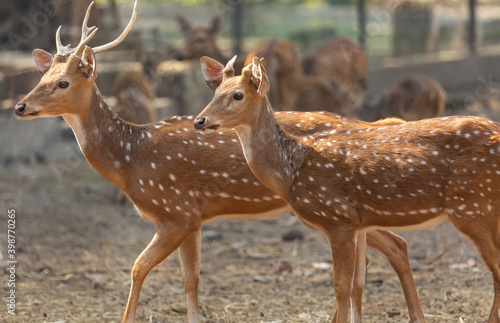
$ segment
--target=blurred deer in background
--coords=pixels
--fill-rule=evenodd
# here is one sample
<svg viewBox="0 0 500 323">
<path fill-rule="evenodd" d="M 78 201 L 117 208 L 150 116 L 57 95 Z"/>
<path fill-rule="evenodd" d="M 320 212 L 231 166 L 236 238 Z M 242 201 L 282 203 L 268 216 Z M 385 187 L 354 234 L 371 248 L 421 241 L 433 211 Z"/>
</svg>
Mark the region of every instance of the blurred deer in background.
<svg viewBox="0 0 500 323">
<path fill-rule="evenodd" d="M 364 99 L 366 91 L 368 87 L 366 78 L 369 64 L 367 56 L 364 50 L 356 44 L 346 38 L 339 37 L 324 41 L 311 51 L 306 53 L 302 61 L 304 72 L 307 75 L 321 76 L 331 78 L 332 82 L 331 86 L 335 88 L 334 93 L 343 97 L 340 102 L 347 105 L 344 110 L 358 109 Z"/>
<path fill-rule="evenodd" d="M 221 61 L 227 62 L 231 58 L 224 54 L 217 44 L 217 40 L 216 36 L 221 26 L 221 21 L 220 17 L 214 17 L 211 22 L 210 26 L 206 27 L 195 26 L 184 17 L 182 16 L 177 16 L 177 21 L 181 29 L 185 36 L 182 48 L 173 55 L 178 60 L 198 60 L 204 56 L 216 57 Z M 244 58 L 243 56 L 235 62 L 235 66 L 243 67 Z"/>
<path fill-rule="evenodd" d="M 141 62 L 141 69 L 129 69 L 121 72 L 116 78 L 113 89 L 113 94 L 118 102 L 113 108 L 114 112 L 123 119 L 130 122 L 138 124 L 143 124 L 150 123 L 157 120 L 157 115 L 154 106 L 154 101 L 156 97 L 156 85 L 158 76 L 157 74 L 158 66 L 167 55 L 167 52 L 153 53 L 146 53 L 140 39 L 140 33 L 136 32 L 132 34 L 134 39 L 135 55 L 137 60 Z"/>
<path fill-rule="evenodd" d="M 266 96 L 270 86 L 265 70 L 256 56 L 252 63 L 243 69 L 241 76 L 235 76 L 232 64 L 223 65 L 209 58 L 202 58 L 202 69 L 208 86 L 215 91 L 214 97 L 194 121 L 194 128 L 202 130 L 234 129 L 237 133 L 245 158 L 256 178 L 290 204 L 298 218 L 306 225 L 322 233 L 332 252 L 337 309 L 330 323 L 347 323 L 351 306 L 351 322 L 361 323 L 361 303 L 352 297 L 362 291 L 366 260 L 366 235 L 373 230 L 422 230 L 449 221 L 470 240 L 492 275 L 494 295 L 488 323 L 500 323 L 500 123 L 485 118 L 456 116 L 386 124 L 380 122 L 370 123 L 358 123 L 354 128 L 349 118 L 340 118 L 346 122 L 331 129 L 302 138 L 289 133 L 280 126 Z"/>
<path fill-rule="evenodd" d="M 432 78 L 425 76 L 418 75 L 416 76 L 410 76 L 397 81 L 376 98 L 372 104 L 365 102 L 362 109 L 357 116 L 362 120 L 369 121 L 373 121 L 389 117 L 398 117 L 408 121 L 413 121 L 441 116 L 445 110 L 446 98 L 446 93 L 440 84 Z"/>
<path fill-rule="evenodd" d="M 367 57 L 362 49 L 351 41 L 340 37 L 325 41 L 307 54 L 301 63 L 292 43 L 283 41 L 274 41 L 264 42 L 259 45 L 247 55 L 244 65 L 248 65 L 255 56 L 264 58 L 263 63 L 273 84 L 270 91 L 270 102 L 279 110 L 289 110 L 310 111 L 323 110 L 352 116 L 361 107 L 367 87 L 366 78 L 368 63 Z"/>
<path fill-rule="evenodd" d="M 211 55 L 218 58 L 223 61 L 227 61 L 230 59 L 224 55 L 219 48 L 216 41 L 216 35 L 220 29 L 221 21 L 220 17 L 215 17 L 213 18 L 209 27 L 200 27 L 192 25 L 185 17 L 177 16 L 177 21 L 181 29 L 185 36 L 183 47 L 176 53 L 175 57 L 179 60 L 196 60 L 201 58 L 202 56 Z"/>
<path fill-rule="evenodd" d="M 273 85 L 269 94 L 269 99 L 278 110 L 295 110 L 297 99 L 303 90 L 304 76 L 301 64 L 293 43 L 286 41 L 275 41 L 264 41 L 257 45 L 247 56 L 245 60 L 244 65 L 250 64 L 248 60 L 256 56 L 263 58 L 263 64 L 268 72 L 269 78 Z M 321 111 L 321 108 L 316 109 Z"/>
<path fill-rule="evenodd" d="M 258 182 L 246 164 L 238 139 L 233 131 L 222 131 L 203 134 L 191 128 L 194 117 L 175 117 L 144 125 L 133 124 L 118 117 L 107 104 L 95 83 L 97 76 L 95 54 L 103 52 L 119 44 L 131 29 L 137 14 L 136 7 L 129 23 L 120 36 L 111 43 L 91 48 L 86 46 L 96 32 L 95 27 L 87 28 L 87 22 L 90 11 L 89 7 L 82 28 L 81 42 L 74 48 L 62 45 L 59 30 L 56 35 L 57 52 L 55 56 L 38 48 L 33 51 L 35 63 L 42 76 L 39 84 L 16 105 L 15 113 L 19 118 L 28 119 L 62 116 L 71 127 L 86 159 L 98 172 L 121 189 L 130 199 L 142 217 L 156 224 L 157 230 L 152 240 L 135 262 L 131 272 L 132 283 L 122 323 L 134 323 L 140 292 L 144 281 L 150 270 L 179 248 L 182 275 L 186 293 L 189 322 L 199 323 L 198 293 L 201 241 L 200 234 L 202 224 L 219 219 L 269 219 L 290 211 L 289 206 L 278 196 Z M 367 234 L 367 244 L 388 259 L 400 278 L 408 305 L 410 316 L 417 322 L 423 322 L 424 318 L 413 279 L 404 239 L 390 232 L 374 231 Z M 289 131 L 303 137 L 338 126 L 346 122 L 337 115 L 322 113 L 292 113 L 278 113 L 281 124 Z M 355 127 L 363 122 L 350 120 L 348 127 Z M 361 302 L 361 292 L 352 296 L 357 302 Z"/>
<path fill-rule="evenodd" d="M 440 116 L 444 111 L 446 98 L 446 94 L 438 82 L 429 77 L 421 76 L 410 76 L 398 81 L 387 89 L 372 103 L 364 102 L 367 85 L 366 77 L 368 66 L 368 61 L 365 54 L 361 48 L 348 40 L 343 38 L 336 38 L 322 43 L 317 48 L 306 55 L 301 65 L 293 43 L 282 41 L 273 41 L 263 42 L 248 54 L 244 65 L 250 64 L 253 57 L 263 57 L 262 63 L 265 68 L 272 86 L 269 93 L 269 99 L 272 105 L 279 110 L 295 110 L 302 111 L 323 110 L 359 118 L 366 121 L 373 121 L 389 117 L 397 117 L 409 121 Z"/>
</svg>

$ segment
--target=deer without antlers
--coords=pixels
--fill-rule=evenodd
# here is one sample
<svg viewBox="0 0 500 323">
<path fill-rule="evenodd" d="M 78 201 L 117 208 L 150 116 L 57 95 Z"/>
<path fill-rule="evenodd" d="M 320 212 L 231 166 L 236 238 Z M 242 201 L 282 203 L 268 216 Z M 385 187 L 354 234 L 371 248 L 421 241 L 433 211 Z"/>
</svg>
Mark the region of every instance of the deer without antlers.
<svg viewBox="0 0 500 323">
<path fill-rule="evenodd" d="M 235 129 L 242 145 L 245 157 L 252 171 L 261 182 L 288 202 L 302 222 L 323 234 L 332 251 L 337 309 L 331 322 L 347 323 L 350 299 L 362 286 L 362 278 L 358 272 L 364 272 L 366 236 L 374 229 L 387 230 L 409 230 L 424 229 L 447 220 L 472 241 L 493 276 L 494 286 L 494 300 L 488 323 L 500 322 L 500 197 L 500 124 L 488 119 L 476 117 L 447 117 L 391 124 L 357 123 L 354 127 L 347 118 L 327 131 L 300 138 L 284 130 L 274 116 L 266 95 L 269 89 L 269 82 L 259 60 L 254 58 L 253 63 L 243 69 L 241 76 L 234 76 L 234 69 L 229 63 L 226 67 L 210 58 L 202 58 L 202 68 L 207 84 L 216 91 L 213 99 L 194 121 L 196 129 Z M 353 321 L 360 322 L 358 303 L 352 298 Z"/>
<path fill-rule="evenodd" d="M 191 128 L 193 117 L 173 117 L 152 124 L 140 125 L 129 123 L 118 117 L 105 102 L 94 81 L 97 77 L 94 50 L 101 52 L 115 45 L 124 38 L 135 20 L 137 12 L 135 7 L 130 23 L 119 38 L 108 45 L 91 48 L 86 46 L 95 32 L 94 27 L 88 28 L 86 18 L 83 24 L 81 41 L 77 48 L 62 45 L 57 35 L 58 53 L 54 56 L 40 49 L 34 50 L 33 54 L 36 65 L 42 75 L 40 83 L 15 106 L 15 114 L 22 119 L 62 116 L 71 127 L 86 159 L 101 174 L 121 189 L 130 198 L 140 215 L 156 224 L 157 230 L 151 242 L 136 260 L 132 269 L 132 283 L 123 322 L 134 323 L 141 286 L 150 270 L 178 248 L 180 253 L 181 269 L 187 298 L 189 322 L 195 323 L 199 322 L 197 290 L 199 277 L 200 245 L 200 230 L 203 223 L 219 219 L 262 219 L 274 217 L 290 210 L 289 206 L 278 196 L 260 184 L 247 166 L 236 136 L 232 131 L 222 131 L 204 135 Z M 367 234 L 368 245 L 386 257 L 399 275 L 412 317 L 416 323 L 424 320 L 410 268 L 404 239 L 389 232 L 375 231 Z M 316 113 L 307 114 L 294 112 L 293 114 L 279 113 L 283 127 L 299 136 L 308 136 L 315 132 L 328 129 L 327 124 L 335 125 L 344 122 L 335 115 Z M 355 127 L 360 122 L 352 120 L 350 126 Z M 361 303 L 361 293 L 355 298 Z M 220 159 L 214 159 L 213 154 L 219 155 Z"/>
<path fill-rule="evenodd" d="M 429 77 L 418 75 L 416 76 L 409 76 L 397 81 L 384 91 L 380 96 L 376 98 L 373 104 L 365 103 L 362 109 L 358 114 L 361 120 L 373 121 L 389 117 L 398 117 L 408 121 L 413 121 L 441 116 L 445 110 L 446 94 L 444 90 L 437 81 Z"/>
<path fill-rule="evenodd" d="M 198 60 L 204 56 L 208 56 L 213 57 L 218 60 L 227 62 L 230 58 L 225 55 L 218 45 L 216 37 L 221 25 L 221 17 L 214 17 L 208 27 L 203 27 L 194 25 L 183 16 L 177 16 L 176 19 L 182 32 L 183 32 L 185 37 L 183 43 L 182 48 L 175 53 L 174 56 L 178 61 L 189 60 Z M 244 58 L 240 58 L 235 64 L 237 66 L 243 67 L 244 62 Z"/>
</svg>

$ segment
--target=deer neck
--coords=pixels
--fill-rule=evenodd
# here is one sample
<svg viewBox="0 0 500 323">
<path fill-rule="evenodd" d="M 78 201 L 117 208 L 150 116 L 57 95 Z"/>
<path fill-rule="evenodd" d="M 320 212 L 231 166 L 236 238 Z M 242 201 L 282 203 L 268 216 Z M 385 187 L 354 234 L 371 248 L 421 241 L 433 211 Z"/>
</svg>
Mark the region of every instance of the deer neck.
<svg viewBox="0 0 500 323">
<path fill-rule="evenodd" d="M 280 195 L 286 200 L 289 195 L 288 191 L 295 179 L 295 175 L 299 170 L 305 158 L 305 147 L 294 138 L 284 132 L 280 127 L 274 116 L 266 97 L 260 105 L 258 118 L 252 123 L 235 128 L 241 143 L 246 160 L 255 176 L 267 187 Z"/>
<path fill-rule="evenodd" d="M 87 107 L 83 106 L 78 109 L 80 112 L 76 114 L 67 114 L 62 116 L 72 129 L 82 152 L 89 163 L 100 173 L 106 178 L 124 190 L 126 186 L 126 172 L 128 167 L 127 162 L 131 158 L 125 153 L 131 150 L 132 146 L 139 143 L 145 139 L 140 139 L 141 133 L 143 138 L 145 138 L 144 133 L 140 130 L 141 126 L 128 123 L 116 115 L 107 104 L 95 85 L 94 86 L 89 100 Z"/>
</svg>

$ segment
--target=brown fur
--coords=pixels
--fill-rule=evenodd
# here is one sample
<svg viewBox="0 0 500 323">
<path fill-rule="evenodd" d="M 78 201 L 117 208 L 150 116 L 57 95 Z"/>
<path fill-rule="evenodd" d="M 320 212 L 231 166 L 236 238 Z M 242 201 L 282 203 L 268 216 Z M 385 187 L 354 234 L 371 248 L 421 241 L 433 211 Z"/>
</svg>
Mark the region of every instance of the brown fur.
<svg viewBox="0 0 500 323">
<path fill-rule="evenodd" d="M 124 191 L 142 216 L 156 224 L 157 231 L 152 241 L 137 259 L 131 272 L 132 282 L 126 309 L 122 322 L 129 323 L 134 322 L 141 288 L 145 278 L 151 269 L 179 247 L 181 269 L 187 298 L 189 322 L 199 323 L 197 290 L 199 275 L 201 225 L 218 218 L 253 219 L 275 217 L 289 208 L 286 203 L 256 180 L 246 163 L 234 132 L 224 131 L 203 134 L 191 128 L 193 117 L 176 117 L 145 125 L 139 125 L 127 122 L 117 116 L 105 102 L 96 85 L 95 55 L 90 47 L 85 47 L 80 56 L 58 54 L 54 56 L 42 50 L 33 51 L 35 62 L 42 76 L 38 85 L 16 105 L 16 116 L 26 119 L 45 117 L 63 116 L 73 130 L 84 156 L 97 171 Z M 375 249 L 388 258 L 402 280 L 405 296 L 409 299 L 410 313 L 418 313 L 423 317 L 410 269 L 404 239 L 391 233 L 379 232 L 369 240 Z M 339 116 L 318 113 L 317 118 L 323 122 L 317 123 L 306 114 L 283 114 L 283 123 L 287 123 L 308 134 L 325 129 L 327 120 L 333 124 L 343 123 Z M 361 303 L 361 293 L 354 297 Z M 268 88 L 261 87 L 262 92 L 267 92 Z M 353 120 L 353 124 L 361 123 Z"/>
<path fill-rule="evenodd" d="M 138 124 L 144 124 L 152 122 L 157 118 L 156 113 L 153 107 L 153 103 L 155 98 L 155 92 L 150 80 L 141 68 L 141 70 L 131 70 L 120 73 L 116 80 L 114 85 L 113 94 L 117 100 L 117 102 L 113 109 L 118 116 L 127 121 Z"/>
<path fill-rule="evenodd" d="M 273 85 L 270 90 L 269 95 L 270 100 L 277 110 L 294 110 L 299 96 L 303 89 L 304 77 L 301 65 L 293 43 L 284 41 L 269 41 L 261 43 L 252 50 L 246 57 L 244 64 L 245 66 L 251 63 L 251 59 L 256 56 L 263 58 L 263 64 L 265 67 Z"/>
<path fill-rule="evenodd" d="M 323 234 L 332 250 L 336 295 L 338 309 L 330 322 L 347 323 L 352 294 L 359 294 L 363 284 L 359 276 L 364 270 L 366 233 L 374 229 L 391 229 L 435 225 L 446 220 L 452 222 L 456 228 L 472 240 L 480 255 L 493 275 L 495 296 L 488 323 L 499 323 L 500 297 L 500 145 L 497 140 L 500 124 L 488 119 L 476 117 L 449 117 L 410 122 L 393 119 L 388 122 L 351 124 L 348 118 L 340 118 L 342 122 L 336 125 L 329 124 L 331 130 L 300 138 L 283 130 L 273 114 L 264 91 L 258 92 L 258 88 L 269 89 L 268 79 L 258 59 L 254 57 L 252 65 L 244 69 L 241 76 L 227 76 L 222 79 L 213 99 L 195 120 L 195 126 L 205 129 L 234 128 L 237 133 L 250 169 L 263 184 L 286 200 L 302 222 Z M 354 313 L 361 318 L 360 304 L 353 301 Z M 212 61 L 205 60 L 203 64 L 215 66 Z"/>
<path fill-rule="evenodd" d="M 26 119 L 63 115 L 74 131 L 86 158 L 98 172 L 121 188 L 134 204 L 141 215 L 157 225 L 157 234 L 150 245 L 137 260 L 132 271 L 133 283 L 123 322 L 134 322 L 135 313 L 141 285 L 150 269 L 179 247 L 188 298 L 190 322 L 197 322 L 198 312 L 196 293 L 197 289 L 200 241 L 199 236 L 201 224 L 219 218 L 240 218 L 255 219 L 260 214 L 285 208 L 286 203 L 258 182 L 247 166 L 234 132 L 225 131 L 203 134 L 191 129 L 193 117 L 177 117 L 146 125 L 131 124 L 117 117 L 105 103 L 95 84 L 89 82 L 81 70 L 79 59 L 56 55 L 49 70 L 45 72 L 39 85 L 21 101 L 26 107 L 22 114 L 16 113 Z M 413 283 L 403 238 L 383 232 L 373 237 L 374 248 L 390 259 L 397 272 L 412 283 L 404 287 L 405 293 L 417 300 L 411 304 L 413 312 L 421 312 L 417 294 Z M 334 125 L 345 122 L 339 116 L 325 113 L 294 113 L 283 113 L 278 116 L 286 130 L 305 135 L 329 129 L 328 123 Z M 61 76 L 71 81 L 69 90 L 57 89 L 54 95 L 49 95 Z M 352 126 L 365 123 L 357 120 L 349 120 Z M 277 216 L 277 212 L 266 216 Z M 396 248 L 399 253 L 391 253 Z M 213 154 L 219 156 L 215 160 Z"/>
</svg>

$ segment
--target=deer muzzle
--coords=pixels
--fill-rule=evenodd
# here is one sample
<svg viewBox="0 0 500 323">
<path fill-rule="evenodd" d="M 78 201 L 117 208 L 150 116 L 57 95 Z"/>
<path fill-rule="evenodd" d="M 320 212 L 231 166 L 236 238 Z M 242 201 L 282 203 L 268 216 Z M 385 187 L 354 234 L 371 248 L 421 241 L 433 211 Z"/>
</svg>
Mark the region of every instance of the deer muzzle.
<svg viewBox="0 0 500 323">
<path fill-rule="evenodd" d="M 206 117 L 199 117 L 194 120 L 194 127 L 199 130 L 215 130 L 219 128 L 220 124 L 218 124 L 210 125 Z"/>
</svg>

